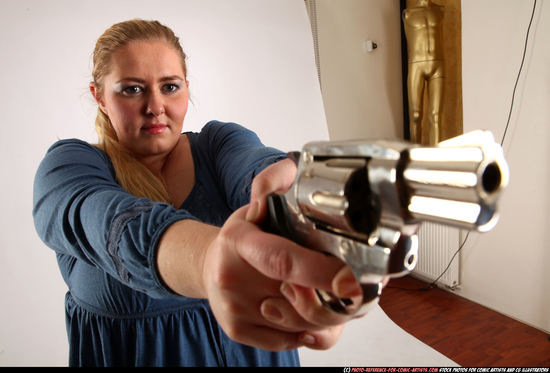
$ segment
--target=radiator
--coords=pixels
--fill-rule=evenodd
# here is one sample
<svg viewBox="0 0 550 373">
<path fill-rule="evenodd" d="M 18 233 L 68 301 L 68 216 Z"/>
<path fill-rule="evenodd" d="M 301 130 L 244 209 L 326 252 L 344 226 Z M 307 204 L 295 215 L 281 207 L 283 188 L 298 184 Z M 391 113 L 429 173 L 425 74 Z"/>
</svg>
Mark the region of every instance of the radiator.
<svg viewBox="0 0 550 373">
<path fill-rule="evenodd" d="M 460 233 L 459 229 L 426 222 L 421 225 L 418 234 L 419 248 L 417 264 L 412 273 L 415 277 L 431 282 L 437 279 L 445 270 L 458 249 L 460 242 Z M 460 264 L 459 255 L 457 255 L 447 270 L 436 283 L 454 288 L 459 285 L 459 269 Z"/>
</svg>

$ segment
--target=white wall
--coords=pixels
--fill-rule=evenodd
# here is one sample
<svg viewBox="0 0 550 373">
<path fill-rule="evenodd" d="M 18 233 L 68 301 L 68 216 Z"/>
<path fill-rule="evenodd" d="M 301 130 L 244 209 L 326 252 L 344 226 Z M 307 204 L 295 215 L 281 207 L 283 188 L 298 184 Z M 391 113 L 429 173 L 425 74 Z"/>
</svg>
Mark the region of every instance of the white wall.
<svg viewBox="0 0 550 373">
<path fill-rule="evenodd" d="M 377 0 L 316 0 L 318 17 L 320 65 L 322 91 L 331 140 L 357 139 L 403 138 L 402 74 L 400 21 L 401 23 L 399 1 Z M 373 52 L 367 53 L 363 45 L 369 38 L 379 45 Z"/>
<path fill-rule="evenodd" d="M 190 88 L 193 102 L 183 128 L 197 130 L 207 121 L 213 119 L 238 122 L 258 132 L 264 143 L 286 150 L 298 150 L 306 141 L 328 139 L 328 134 L 315 67 L 308 19 L 303 2 L 296 0 L 159 0 L 155 1 L 129 0 L 120 1 L 104 0 L 1 0 L 0 5 L 0 48 L 2 52 L 0 75 L 0 105 L 2 114 L 0 143 L 2 179 L 0 226 L 0 300 L 0 365 L 66 365 L 68 356 L 64 318 L 64 296 L 66 289 L 58 270 L 53 251 L 45 247 L 36 235 L 32 221 L 32 184 L 35 171 L 48 146 L 59 138 L 76 137 L 95 142 L 93 123 L 96 110 L 88 92 L 91 68 L 91 55 L 95 41 L 106 28 L 116 22 L 135 17 L 158 19 L 176 30 L 188 55 Z"/>
<path fill-rule="evenodd" d="M 550 333 L 550 255 L 548 232 L 550 225 L 550 168 L 548 164 L 550 153 L 550 7 L 549 1 L 539 0 L 531 29 L 524 67 L 517 89 L 513 113 L 504 145 L 505 154 L 510 166 L 511 180 L 501 202 L 501 221 L 491 233 L 470 237 L 462 254 L 462 288 L 459 294 Z M 462 0 L 464 129 L 485 128 L 492 130 L 498 140 L 502 139 L 510 107 L 513 89 L 520 64 L 533 1 L 501 0 Z"/>
</svg>

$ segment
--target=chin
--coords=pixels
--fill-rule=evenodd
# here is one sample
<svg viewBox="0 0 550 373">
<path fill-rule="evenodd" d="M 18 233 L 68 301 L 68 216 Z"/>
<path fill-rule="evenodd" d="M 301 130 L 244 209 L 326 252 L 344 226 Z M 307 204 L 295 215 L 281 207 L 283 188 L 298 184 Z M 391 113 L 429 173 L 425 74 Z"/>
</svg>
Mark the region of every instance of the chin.
<svg viewBox="0 0 550 373">
<path fill-rule="evenodd" d="M 153 139 L 148 140 L 148 144 L 143 147 L 144 150 L 152 155 L 155 155 L 164 153 L 168 153 L 176 146 L 177 142 L 177 138 L 174 138 L 174 136 L 166 137 L 165 136 Z"/>
</svg>

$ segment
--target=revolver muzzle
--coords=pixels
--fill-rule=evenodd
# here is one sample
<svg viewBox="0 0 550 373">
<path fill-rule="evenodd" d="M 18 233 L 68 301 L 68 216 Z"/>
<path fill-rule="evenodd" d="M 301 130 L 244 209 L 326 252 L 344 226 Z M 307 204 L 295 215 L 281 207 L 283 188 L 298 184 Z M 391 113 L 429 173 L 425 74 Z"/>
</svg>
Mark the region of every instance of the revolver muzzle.
<svg viewBox="0 0 550 373">
<path fill-rule="evenodd" d="M 498 220 L 496 201 L 508 183 L 509 171 L 500 146 L 495 143 L 490 132 L 476 131 L 441 143 L 436 147 L 425 148 L 421 147 L 408 149 L 408 161 L 403 173 L 409 199 L 407 208 L 412 216 L 420 220 L 445 224 L 465 229 L 484 232 L 492 229 Z"/>
</svg>

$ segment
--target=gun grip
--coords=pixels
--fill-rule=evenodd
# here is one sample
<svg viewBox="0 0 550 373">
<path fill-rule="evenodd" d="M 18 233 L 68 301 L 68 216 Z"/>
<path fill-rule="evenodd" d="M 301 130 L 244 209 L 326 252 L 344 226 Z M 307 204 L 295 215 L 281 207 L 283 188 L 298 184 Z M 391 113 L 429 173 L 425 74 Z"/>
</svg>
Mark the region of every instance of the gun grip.
<svg viewBox="0 0 550 373">
<path fill-rule="evenodd" d="M 300 244 L 301 243 L 297 234 L 291 223 L 288 207 L 285 196 L 281 194 L 272 194 L 267 196 L 268 208 L 268 215 L 262 226 L 264 231 L 282 236 L 295 242 Z"/>
<path fill-rule="evenodd" d="M 299 244 L 305 246 L 292 224 L 285 196 L 280 194 L 272 194 L 267 197 L 268 205 L 268 214 L 267 219 L 263 222 L 262 227 L 264 231 L 282 236 Z M 360 314 L 366 311 L 366 305 L 377 304 L 381 289 L 380 284 L 362 284 L 363 294 L 362 304 L 355 304 L 351 299 L 345 298 L 338 298 L 331 293 L 317 289 L 316 293 L 319 300 L 324 307 L 337 313 L 346 314 Z M 320 252 L 326 255 L 332 255 L 322 251 Z"/>
</svg>

